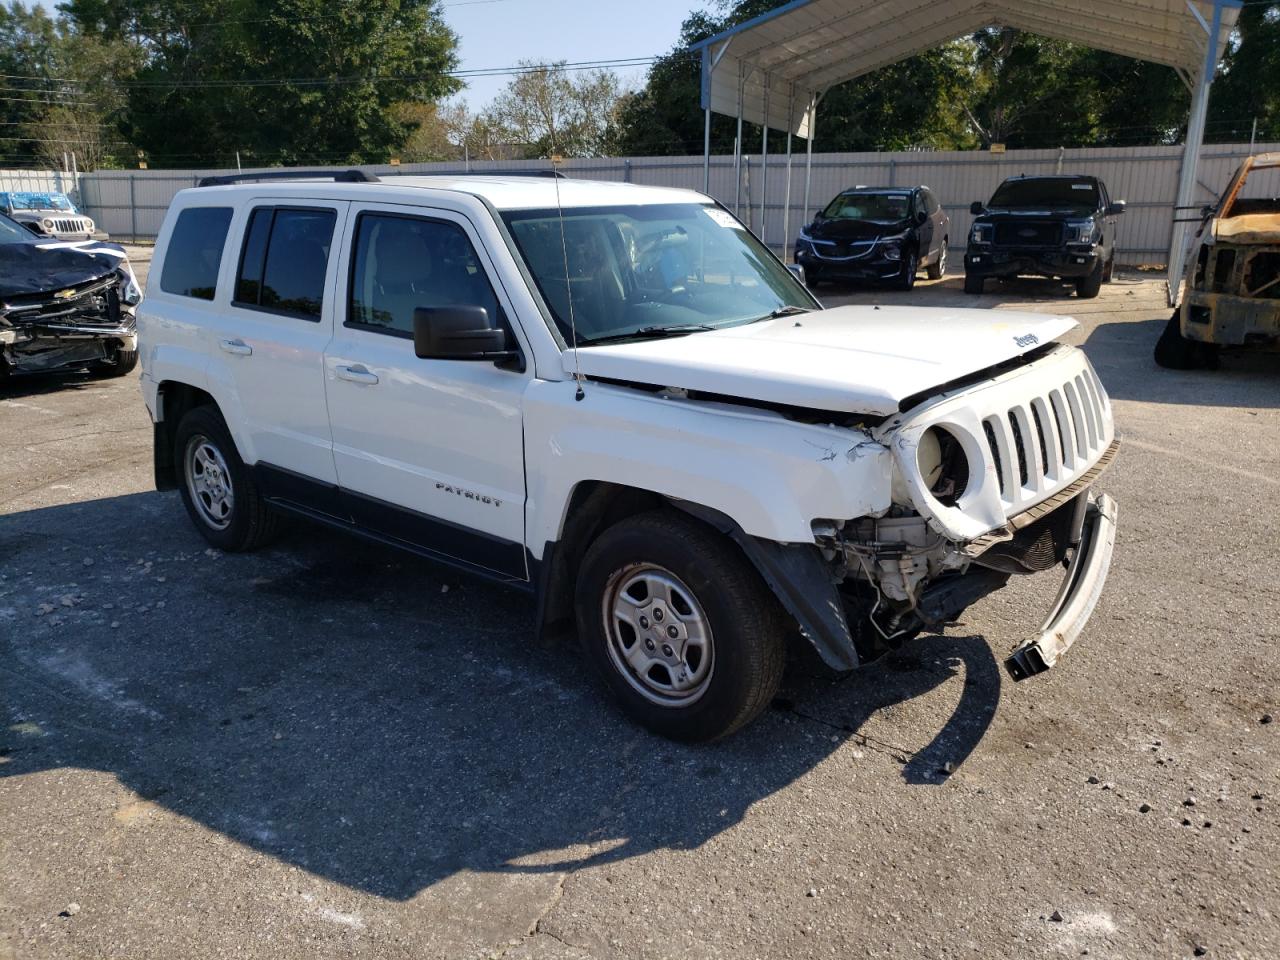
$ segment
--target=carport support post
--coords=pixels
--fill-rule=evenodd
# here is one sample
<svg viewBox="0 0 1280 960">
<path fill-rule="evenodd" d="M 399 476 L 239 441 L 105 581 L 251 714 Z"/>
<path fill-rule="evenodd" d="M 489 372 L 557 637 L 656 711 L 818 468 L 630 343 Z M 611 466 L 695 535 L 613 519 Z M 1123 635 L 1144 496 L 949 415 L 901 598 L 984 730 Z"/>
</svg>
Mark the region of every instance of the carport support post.
<svg viewBox="0 0 1280 960">
<path fill-rule="evenodd" d="M 738 216 L 741 200 L 741 188 L 742 184 L 741 165 L 743 122 L 742 116 L 745 79 L 741 62 L 739 68 L 737 106 L 736 131 L 734 151 L 735 188 L 734 213 Z"/>
<path fill-rule="evenodd" d="M 764 74 L 764 100 L 762 134 L 761 174 L 760 197 L 760 239 L 768 246 L 766 215 L 768 146 L 769 114 L 770 75 Z"/>
<path fill-rule="evenodd" d="M 808 109 L 807 141 L 806 146 L 806 160 L 803 219 L 807 219 L 810 208 L 810 197 L 813 141 L 816 129 L 816 110 L 818 99 L 815 95 L 810 101 Z"/>
<path fill-rule="evenodd" d="M 785 262 L 789 248 L 789 226 L 791 211 L 792 150 L 792 137 L 794 122 L 794 84 L 792 84 L 788 103 L 788 108 L 786 148 L 786 181 L 784 193 L 783 232 L 783 249 L 782 258 Z"/>
<path fill-rule="evenodd" d="M 1209 94 L 1217 64 L 1218 45 L 1221 32 L 1223 8 L 1228 5 L 1238 7 L 1241 0 L 1214 0 L 1212 21 L 1207 30 L 1206 54 L 1194 87 L 1175 208 L 1168 268 L 1168 300 L 1171 307 L 1180 300 L 1182 278 L 1185 267 L 1187 223 L 1177 221 L 1191 216 L 1197 185 L 1198 160 L 1203 141 Z"/>
</svg>

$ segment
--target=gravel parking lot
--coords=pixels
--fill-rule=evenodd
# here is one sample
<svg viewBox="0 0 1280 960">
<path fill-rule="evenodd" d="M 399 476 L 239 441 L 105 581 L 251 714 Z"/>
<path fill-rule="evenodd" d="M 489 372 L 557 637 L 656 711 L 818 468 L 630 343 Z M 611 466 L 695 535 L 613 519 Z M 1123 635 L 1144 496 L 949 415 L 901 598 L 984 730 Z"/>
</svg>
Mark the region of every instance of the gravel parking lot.
<svg viewBox="0 0 1280 960">
<path fill-rule="evenodd" d="M 841 680 L 825 676 L 800 656 L 773 711 L 724 744 L 686 748 L 651 737 L 616 714 L 577 650 L 531 643 L 533 608 L 526 598 L 395 552 L 300 525 L 262 554 L 225 556 L 206 549 L 173 494 L 151 489 L 151 429 L 135 382 L 67 376 L 13 382 L 0 397 L 0 960 L 47 958 L 364 957 L 395 958 L 956 957 L 1273 958 L 1280 956 L 1280 724 L 1271 723 L 1280 673 L 1280 358 L 1228 357 L 1219 371 L 1180 374 L 1156 369 L 1150 351 L 1167 315 L 1161 284 L 1133 274 L 1083 302 L 1051 283 L 1024 283 L 965 298 L 956 277 L 904 293 L 821 291 L 824 300 L 1034 309 L 1077 316 L 1076 334 L 1112 395 L 1125 446 L 1100 485 L 1120 502 L 1120 531 L 1109 587 L 1084 637 L 1053 672 L 1014 686 L 998 666 L 1007 648 L 1035 628 L 1057 585 L 1052 574 L 1024 581 L 976 606 L 947 636 L 923 636 L 886 660 Z"/>
</svg>

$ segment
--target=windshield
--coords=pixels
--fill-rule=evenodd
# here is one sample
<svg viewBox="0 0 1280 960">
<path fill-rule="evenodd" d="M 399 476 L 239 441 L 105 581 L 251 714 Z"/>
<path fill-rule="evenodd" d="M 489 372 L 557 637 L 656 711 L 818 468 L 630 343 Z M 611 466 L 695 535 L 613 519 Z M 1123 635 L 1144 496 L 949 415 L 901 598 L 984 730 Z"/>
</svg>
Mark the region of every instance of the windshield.
<svg viewBox="0 0 1280 960">
<path fill-rule="evenodd" d="M 58 193 L 13 192 L 0 195 L 4 207 L 10 210 L 51 210 L 67 212 L 74 212 L 74 207 L 64 194 Z"/>
<path fill-rule="evenodd" d="M 598 339 L 650 335 L 655 328 L 685 327 L 699 330 L 753 321 L 785 307 L 813 309 L 816 304 L 790 272 L 729 214 L 714 206 L 693 203 L 564 209 L 562 247 L 560 214 L 554 209 L 504 212 L 504 219 L 563 337 L 570 343 L 570 296 L 579 345 Z"/>
<path fill-rule="evenodd" d="M 887 194 L 851 193 L 837 196 L 823 212 L 822 216 L 827 219 L 854 219 L 887 222 L 895 222 L 907 219 L 910 201 L 909 194 Z"/>
<path fill-rule="evenodd" d="M 0 244 L 11 244 L 29 242 L 33 239 L 33 235 L 27 230 L 6 216 L 0 213 Z"/>
<path fill-rule="evenodd" d="M 999 187 L 991 199 L 989 206 L 995 208 L 1053 209 L 1067 208 L 1091 211 L 1098 209 L 1099 199 L 1096 185 L 1092 180 L 1046 179 L 1007 180 Z"/>
</svg>

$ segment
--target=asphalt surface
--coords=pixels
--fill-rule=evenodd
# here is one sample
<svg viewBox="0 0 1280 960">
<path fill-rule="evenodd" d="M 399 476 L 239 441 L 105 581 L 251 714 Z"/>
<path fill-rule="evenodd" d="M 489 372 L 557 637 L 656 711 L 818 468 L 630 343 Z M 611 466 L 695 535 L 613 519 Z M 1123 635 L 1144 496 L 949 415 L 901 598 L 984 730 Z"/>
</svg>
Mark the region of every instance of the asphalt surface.
<svg viewBox="0 0 1280 960">
<path fill-rule="evenodd" d="M 823 291 L 824 300 L 1015 307 L 1075 314 L 1077 334 L 1112 394 L 1125 447 L 1099 486 L 1120 501 L 1120 531 L 1109 586 L 1085 635 L 1053 672 L 1015 686 L 998 667 L 1007 648 L 1034 629 L 1058 584 L 1053 574 L 1026 579 L 975 607 L 945 636 L 928 636 L 844 680 L 822 676 L 801 656 L 773 710 L 725 744 L 685 748 L 651 737 L 619 716 L 575 649 L 533 644 L 530 600 L 410 557 L 300 525 L 260 554 L 225 556 L 206 549 L 174 495 L 151 490 L 149 425 L 135 381 L 66 376 L 14 382 L 0 398 L 0 958 L 476 958 L 1071 957 L 1280 957 L 1280 723 L 1275 723 L 1280 646 L 1280 359 L 1229 357 L 1218 372 L 1177 374 L 1154 368 L 1150 351 L 1167 314 L 1159 283 L 1122 278 L 1095 301 L 1078 301 L 1050 284 L 1028 284 L 966 299 L 955 277 L 912 293 Z"/>
</svg>

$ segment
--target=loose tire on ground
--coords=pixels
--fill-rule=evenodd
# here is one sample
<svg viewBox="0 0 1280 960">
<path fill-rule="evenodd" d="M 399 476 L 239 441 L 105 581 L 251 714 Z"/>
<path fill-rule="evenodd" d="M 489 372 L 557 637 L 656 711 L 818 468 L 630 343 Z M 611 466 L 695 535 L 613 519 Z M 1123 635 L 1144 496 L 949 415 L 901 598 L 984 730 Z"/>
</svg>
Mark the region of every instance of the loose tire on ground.
<svg viewBox="0 0 1280 960">
<path fill-rule="evenodd" d="M 1108 260 L 1104 269 L 1103 278 L 1103 282 L 1108 284 L 1112 282 L 1114 277 L 1115 257 L 1114 252 Z"/>
<path fill-rule="evenodd" d="M 175 463 L 182 499 L 195 526 L 208 542 L 220 549 L 231 552 L 251 551 L 268 543 L 278 532 L 280 519 L 262 497 L 248 469 L 241 459 L 223 418 L 215 407 L 206 405 L 190 410 L 179 423 L 174 440 Z"/>
<path fill-rule="evenodd" d="M 768 705 L 778 688 L 783 673 L 786 620 L 776 600 L 737 546 L 721 534 L 673 510 L 659 510 L 628 518 L 607 529 L 590 547 L 580 566 L 576 591 L 579 637 L 586 653 L 630 717 L 656 733 L 680 741 L 709 741 L 728 735 L 751 721 Z M 706 637 L 695 653 L 695 637 Z M 671 644 L 669 656 L 662 644 Z"/>
<path fill-rule="evenodd" d="M 1217 345 L 1207 344 L 1184 337 L 1180 328 L 1180 310 L 1174 310 L 1154 348 L 1154 361 L 1162 368 L 1178 370 L 1216 369 L 1219 361 L 1219 350 Z"/>
</svg>

